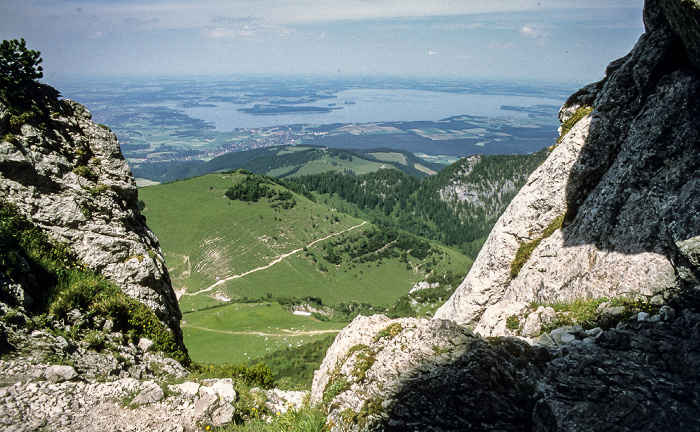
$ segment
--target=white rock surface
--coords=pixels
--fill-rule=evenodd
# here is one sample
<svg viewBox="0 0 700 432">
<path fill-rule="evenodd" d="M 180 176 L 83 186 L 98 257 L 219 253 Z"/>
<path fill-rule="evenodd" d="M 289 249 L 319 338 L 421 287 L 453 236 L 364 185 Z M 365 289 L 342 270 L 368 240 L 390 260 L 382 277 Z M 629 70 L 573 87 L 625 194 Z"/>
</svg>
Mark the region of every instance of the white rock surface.
<svg viewBox="0 0 700 432">
<path fill-rule="evenodd" d="M 487 308 L 501 300 L 510 282 L 510 272 L 511 264 L 520 245 L 538 238 L 547 227 L 566 210 L 566 190 L 568 173 L 576 162 L 581 149 L 588 135 L 588 127 L 592 119 L 590 115 L 579 122 L 559 145 L 554 149 L 549 157 L 530 177 L 527 183 L 513 200 L 495 225 L 466 278 L 447 302 L 436 311 L 434 319 L 448 319 L 475 326 Z"/>
</svg>

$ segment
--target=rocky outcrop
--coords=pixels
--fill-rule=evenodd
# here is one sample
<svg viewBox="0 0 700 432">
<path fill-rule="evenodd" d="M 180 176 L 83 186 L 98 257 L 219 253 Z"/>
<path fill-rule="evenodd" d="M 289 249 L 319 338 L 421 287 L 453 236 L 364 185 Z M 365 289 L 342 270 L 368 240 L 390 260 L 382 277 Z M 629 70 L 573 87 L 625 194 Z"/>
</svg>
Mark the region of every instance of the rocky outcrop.
<svg viewBox="0 0 700 432">
<path fill-rule="evenodd" d="M 700 2 L 684 0 L 647 0 L 644 13 L 646 31 L 629 55 L 610 64 L 602 81 L 588 86 L 571 96 L 560 112 L 563 137 L 499 219 L 464 282 L 431 321 L 358 318 L 338 335 L 314 380 L 312 398 L 325 404 L 333 430 L 436 431 L 469 430 L 483 431 L 700 430 L 700 311 L 700 122 L 700 65 L 698 61 Z M 598 299 L 584 304 L 595 310 L 595 320 L 541 332 L 573 316 L 545 304 L 580 304 L 580 299 Z"/>
<path fill-rule="evenodd" d="M 428 321 L 411 318 L 392 320 L 380 315 L 369 317 L 358 317 L 340 333 L 314 377 L 311 397 L 313 402 L 323 402 L 329 411 L 328 421 L 335 430 L 466 430 L 485 422 L 504 430 L 518 430 L 528 415 L 529 399 L 527 388 L 532 388 L 539 372 L 529 364 L 517 362 L 510 351 L 525 353 L 533 359 L 548 353 L 515 340 L 503 340 L 504 346 L 495 348 L 489 342 L 452 321 L 436 320 Z M 472 412 L 471 418 L 462 417 L 464 408 Z M 415 386 L 425 387 L 416 392 L 412 391 Z M 407 415 L 411 420 L 400 418 Z"/>
<path fill-rule="evenodd" d="M 181 315 L 157 239 L 147 226 L 138 209 L 138 194 L 135 181 L 121 152 L 115 135 L 106 127 L 92 122 L 90 112 L 80 104 L 69 100 L 61 100 L 56 103 L 55 110 L 42 123 L 29 121 L 19 125 L 6 107 L 0 104 L 0 199 L 13 203 L 19 211 L 54 240 L 69 246 L 83 263 L 106 277 L 119 286 L 126 294 L 153 309 L 163 323 L 172 330 L 178 343 L 182 346 L 182 335 L 179 325 Z M 22 299 L 23 306 L 30 307 L 32 300 L 26 291 L 13 296 Z M 22 284 L 15 284 L 13 289 L 22 291 Z"/>
<path fill-rule="evenodd" d="M 667 307 L 665 311 L 651 317 L 643 313 L 611 330 L 592 329 L 585 331 L 579 326 L 560 328 L 542 336 L 542 344 L 530 345 L 517 339 L 500 337 L 484 339 L 452 321 L 407 319 L 391 320 L 381 316 L 359 317 L 340 333 L 315 377 L 312 392 L 312 400 L 324 403 L 329 413 L 328 419 L 333 431 L 364 430 L 403 431 L 407 430 L 446 431 L 460 430 L 557 431 L 700 430 L 700 355 L 700 313 L 687 308 L 675 319 Z"/>
<path fill-rule="evenodd" d="M 103 333 L 104 341 L 97 352 L 89 341 L 77 341 L 48 330 L 27 331 L 27 325 L 4 324 L 0 328 L 20 355 L 7 355 L 0 358 L 0 430 L 20 432 L 39 431 L 147 431 L 170 432 L 203 431 L 257 418 L 276 417 L 291 410 L 298 410 L 307 404 L 308 392 L 253 388 L 247 393 L 248 386 L 241 377 L 201 379 L 193 378 L 187 370 L 174 360 L 146 350 L 121 333 Z M 59 358 L 62 365 L 53 364 Z"/>
<path fill-rule="evenodd" d="M 700 6 L 695 2 L 680 0 L 650 1 L 646 4 L 644 16 L 646 30 L 630 54 L 608 66 L 605 79 L 572 95 L 560 112 L 561 120 L 566 121 L 582 106 L 591 105 L 594 111 L 577 123 L 553 151 L 545 163 L 535 172 L 495 226 L 466 279 L 449 301 L 436 312 L 436 318 L 449 319 L 468 324 L 484 335 L 504 334 L 490 317 L 503 317 L 506 309 L 522 308 L 531 302 L 570 301 L 581 298 L 616 297 L 643 297 L 657 304 L 668 303 L 695 296 L 700 286 L 700 175 L 700 83 L 696 48 L 700 30 L 696 23 Z"/>
</svg>

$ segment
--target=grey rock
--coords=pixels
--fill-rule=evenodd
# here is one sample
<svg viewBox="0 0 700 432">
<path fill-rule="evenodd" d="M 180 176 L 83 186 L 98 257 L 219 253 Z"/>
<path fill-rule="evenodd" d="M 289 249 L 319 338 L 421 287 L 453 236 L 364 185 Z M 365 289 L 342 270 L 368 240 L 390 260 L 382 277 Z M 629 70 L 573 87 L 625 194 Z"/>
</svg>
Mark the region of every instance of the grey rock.
<svg viewBox="0 0 700 432">
<path fill-rule="evenodd" d="M 590 329 L 585 331 L 586 336 L 595 338 L 602 334 L 603 330 L 599 327 L 594 327 L 596 328 Z"/>
<path fill-rule="evenodd" d="M 72 380 L 78 376 L 77 372 L 75 370 L 72 366 L 62 365 L 53 365 L 45 369 L 44 373 L 44 377 L 48 380 L 54 382 L 60 382 Z"/>
<path fill-rule="evenodd" d="M 138 347 L 143 351 L 146 352 L 150 351 L 154 344 L 154 342 L 149 339 L 145 338 L 140 338 L 138 343 Z"/>
<path fill-rule="evenodd" d="M 179 393 L 189 398 L 193 398 L 197 395 L 199 391 L 200 385 L 199 383 L 193 382 L 188 381 L 180 384 L 169 385 L 168 388 L 171 391 Z"/>
<path fill-rule="evenodd" d="M 521 331 L 521 335 L 525 337 L 531 337 L 540 334 L 543 326 L 550 325 L 556 317 L 556 313 L 553 308 L 549 307 L 539 306 L 536 310 L 528 315 Z"/>
<path fill-rule="evenodd" d="M 619 322 L 621 314 L 625 311 L 625 308 L 621 306 L 615 307 L 609 307 L 603 308 L 600 312 L 600 316 L 599 321 L 601 326 L 606 327 L 610 327 L 614 323 Z"/>
<path fill-rule="evenodd" d="M 237 394 L 233 387 L 233 383 L 231 377 L 226 379 L 221 379 L 212 385 L 212 387 L 216 393 L 221 399 L 226 401 L 230 403 L 235 401 Z"/>
<path fill-rule="evenodd" d="M 300 409 L 303 407 L 305 399 L 310 395 L 309 391 L 287 391 L 274 388 L 270 390 L 264 391 L 267 398 L 266 406 L 271 413 L 276 414 L 281 414 L 286 412 L 290 409 Z"/>
<path fill-rule="evenodd" d="M 659 313 L 660 316 L 663 321 L 673 321 L 675 317 L 675 310 L 672 308 L 666 305 L 665 305 L 660 308 Z"/>
<path fill-rule="evenodd" d="M 197 401 L 194 406 L 193 417 L 201 422 L 210 422 L 213 427 L 219 427 L 231 422 L 235 411 L 230 402 L 226 401 L 212 393 L 204 393 Z"/>
<path fill-rule="evenodd" d="M 555 346 L 556 344 L 552 338 L 546 333 L 543 334 L 534 339 L 534 343 L 537 344 L 545 346 Z"/>
<path fill-rule="evenodd" d="M 73 309 L 66 314 L 66 318 L 69 324 L 72 326 L 80 328 L 84 328 L 87 326 L 87 322 L 80 311 L 77 309 Z"/>
<path fill-rule="evenodd" d="M 99 272 L 123 289 L 126 294 L 140 301 L 155 311 L 161 321 L 173 331 L 177 342 L 182 346 L 182 337 L 179 322 L 181 315 L 157 238 L 146 225 L 137 207 L 138 196 L 135 181 L 121 152 L 115 135 L 106 127 L 94 123 L 88 110 L 76 102 L 64 99 L 60 101 L 60 114 L 51 117 L 47 125 L 48 133 L 28 123 L 12 131 L 13 142 L 0 140 L 0 198 L 17 206 L 19 212 L 55 240 L 69 245 L 80 259 L 93 270 Z M 23 293 L 18 294 L 18 302 L 27 303 L 25 296 L 34 297 L 32 281 L 20 281 Z M 8 134 L 9 122 L 0 122 L 0 137 Z M 10 112 L 0 103 L 0 118 L 7 118 Z M 8 288 L 0 280 L 0 290 Z"/>
<path fill-rule="evenodd" d="M 565 326 L 553 330 L 548 334 L 554 342 L 558 345 L 565 343 L 561 340 L 566 336 L 568 341 L 572 340 L 567 337 L 572 336 L 569 332 L 570 332 L 571 328 L 570 326 Z"/>
<path fill-rule="evenodd" d="M 558 331 L 566 345 L 553 349 L 538 345 L 530 346 L 514 338 L 497 337 L 483 339 L 448 321 L 402 319 L 393 321 L 374 317 L 357 318 L 338 335 L 321 369 L 331 372 L 316 374 L 312 388 L 312 400 L 323 401 L 334 431 L 477 430 L 525 431 L 606 430 L 700 430 L 700 311 L 685 310 L 682 317 L 670 324 L 632 323 L 619 330 L 594 330 L 582 341 L 576 340 L 571 328 Z M 376 339 L 366 328 L 384 328 L 399 323 L 403 330 L 392 339 Z M 368 370 L 359 372 L 368 358 L 372 359 Z M 339 391 L 328 393 L 338 382 L 344 382 Z M 447 354 L 439 347 L 452 347 Z"/>
<path fill-rule="evenodd" d="M 132 405 L 141 405 L 153 403 L 162 400 L 165 396 L 165 394 L 161 387 L 156 384 L 152 382 L 146 382 L 143 389 L 139 393 L 131 402 Z"/>
<path fill-rule="evenodd" d="M 649 322 L 651 321 L 650 316 L 648 313 L 644 312 L 639 312 L 637 316 L 637 321 L 640 322 Z"/>
<path fill-rule="evenodd" d="M 199 421 L 206 421 L 217 404 L 218 400 L 217 396 L 213 394 L 209 394 L 205 393 L 197 400 L 194 406 L 193 417 Z"/>
<path fill-rule="evenodd" d="M 526 407 L 530 405 L 528 393 L 535 385 L 533 380 L 539 373 L 528 359 L 536 363 L 548 357 L 547 349 L 510 338 L 492 338 L 490 342 L 472 333 L 464 327 L 447 320 L 421 320 L 410 318 L 391 320 L 377 315 L 370 317 L 359 316 L 339 334 L 313 379 L 311 402 L 327 400 L 329 412 L 328 420 L 337 426 L 337 430 L 358 430 L 358 424 L 347 425 L 348 410 L 352 412 L 363 430 L 471 430 L 475 424 L 489 423 L 496 430 L 519 430 L 529 414 Z M 392 337 L 377 337 L 379 332 L 390 325 L 401 330 Z M 343 380 L 347 383 L 338 391 L 329 395 L 328 390 Z M 470 416 L 462 416 L 464 408 L 469 406 Z M 500 413 L 494 422 L 493 412 L 496 408 Z"/>
<path fill-rule="evenodd" d="M 559 339 L 559 343 L 562 344 L 569 344 L 577 340 L 575 336 L 573 334 L 569 333 L 564 333 Z"/>
<path fill-rule="evenodd" d="M 233 420 L 233 416 L 235 412 L 234 407 L 229 403 L 219 403 L 216 407 L 212 412 L 210 417 L 212 427 L 221 427 L 229 423 Z"/>
<path fill-rule="evenodd" d="M 562 119 L 568 118 L 577 107 L 586 104 L 594 108 L 592 113 L 577 123 L 541 166 L 536 170 L 497 222 L 464 281 L 449 300 L 436 313 L 436 317 L 466 323 L 476 328 L 488 308 L 499 303 L 572 301 L 576 299 L 624 296 L 653 298 L 655 302 L 667 303 L 683 297 L 687 290 L 697 290 L 700 271 L 700 161 L 700 85 L 694 51 L 698 40 L 698 1 L 651 0 L 646 2 L 644 15 L 646 31 L 628 55 L 610 64 L 602 81 L 583 89 L 571 98 L 560 112 Z M 520 245 L 541 238 L 544 230 L 558 215 L 566 217 L 563 226 L 538 244 L 515 278 L 510 274 L 511 264 Z"/>
<path fill-rule="evenodd" d="M 102 327 L 102 330 L 107 333 L 110 333 L 112 330 L 114 326 L 114 324 L 113 320 L 109 319 L 106 319 Z"/>
</svg>

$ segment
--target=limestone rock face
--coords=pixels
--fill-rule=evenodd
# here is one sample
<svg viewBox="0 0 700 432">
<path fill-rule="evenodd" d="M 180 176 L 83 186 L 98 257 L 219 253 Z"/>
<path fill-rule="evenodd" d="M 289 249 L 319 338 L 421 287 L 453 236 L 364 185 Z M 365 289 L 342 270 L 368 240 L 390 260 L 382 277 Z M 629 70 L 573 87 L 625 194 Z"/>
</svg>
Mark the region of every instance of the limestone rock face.
<svg viewBox="0 0 700 432">
<path fill-rule="evenodd" d="M 555 148 L 547 160 L 533 172 L 525 186 L 519 192 L 496 223 L 464 282 L 457 289 L 453 295 L 435 314 L 435 318 L 476 324 L 486 308 L 498 302 L 503 296 L 510 282 L 510 274 L 511 264 L 520 245 L 540 237 L 546 228 L 559 216 L 566 212 L 566 190 L 568 174 L 575 163 L 588 136 L 588 130 L 591 120 L 590 116 L 580 121 L 569 133 L 564 141 Z"/>
<path fill-rule="evenodd" d="M 314 380 L 311 401 L 322 402 L 328 413 L 328 423 L 333 431 L 399 431 L 414 430 L 447 431 L 463 430 L 486 431 L 700 430 L 700 381 L 700 315 L 697 310 L 685 309 L 675 321 L 669 315 L 641 316 L 637 320 L 607 331 L 596 328 L 585 331 L 578 325 L 559 328 L 545 335 L 547 343 L 531 345 L 515 338 L 497 337 L 486 339 L 451 321 L 407 319 L 391 320 L 382 316 L 358 317 L 338 335 Z"/>
<path fill-rule="evenodd" d="M 181 315 L 158 241 L 146 224 L 138 209 L 138 194 L 135 181 L 121 152 L 115 135 L 107 127 L 93 123 L 89 111 L 78 103 L 63 99 L 58 105 L 60 112 L 54 112 L 42 129 L 31 123 L 21 125 L 19 134 L 16 126 L 10 127 L 9 111 L 0 104 L 0 198 L 16 205 L 21 213 L 55 240 L 67 244 L 86 265 L 102 274 L 123 289 L 126 294 L 150 307 L 175 334 L 176 340 L 182 345 L 182 335 L 179 325 Z"/>
<path fill-rule="evenodd" d="M 312 402 L 323 402 L 329 409 L 329 423 L 335 425 L 334 430 L 413 430 L 424 430 L 429 424 L 433 430 L 470 430 L 475 424 L 486 423 L 497 426 L 496 430 L 523 430 L 531 403 L 526 389 L 534 386 L 533 379 L 539 376 L 537 370 L 527 362 L 516 362 L 513 358 L 522 356 L 537 360 L 541 355 L 548 356 L 544 348 L 532 347 L 523 342 L 504 339 L 502 345 L 493 346 L 485 340 L 451 321 L 437 320 L 422 320 L 411 318 L 392 320 L 380 315 L 369 317 L 358 317 L 339 334 L 314 378 L 311 397 Z M 474 413 L 472 419 L 461 418 L 463 406 Z M 420 391 L 414 391 L 414 386 L 423 386 Z M 498 416 L 491 407 L 499 407 Z M 396 420 L 405 416 L 411 420 Z"/>
<path fill-rule="evenodd" d="M 610 64 L 603 81 L 586 87 L 572 96 L 559 113 L 563 122 L 583 105 L 593 106 L 593 112 L 578 122 L 530 179 L 497 223 L 468 275 L 449 301 L 437 311 L 435 317 L 469 324 L 485 335 L 505 334 L 495 326 L 481 326 L 482 317 L 498 315 L 503 303 L 569 301 L 579 298 L 611 297 L 615 296 L 644 297 L 658 303 L 673 301 L 700 288 L 700 122 L 700 81 L 696 49 L 700 40 L 699 5 L 694 0 L 647 1 L 644 16 L 647 31 L 628 55 Z M 519 248 L 534 241 L 539 242 L 519 270 L 511 269 Z M 544 235 L 547 227 L 558 217 L 563 217 L 563 226 Z"/>
</svg>

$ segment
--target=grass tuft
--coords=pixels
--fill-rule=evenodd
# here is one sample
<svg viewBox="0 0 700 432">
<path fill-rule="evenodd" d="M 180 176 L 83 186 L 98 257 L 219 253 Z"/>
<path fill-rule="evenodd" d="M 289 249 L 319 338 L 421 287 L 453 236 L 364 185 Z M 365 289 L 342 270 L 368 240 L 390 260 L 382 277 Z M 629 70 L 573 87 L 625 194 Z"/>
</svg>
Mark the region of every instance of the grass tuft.
<svg viewBox="0 0 700 432">
<path fill-rule="evenodd" d="M 584 117 L 589 114 L 593 111 L 593 107 L 587 106 L 582 106 L 570 117 L 561 125 L 561 132 L 560 136 L 557 140 L 557 144 L 561 142 L 566 134 L 572 129 L 574 125 Z"/>
<path fill-rule="evenodd" d="M 529 259 L 532 253 L 542 240 L 552 235 L 556 230 L 561 228 L 564 220 L 564 215 L 562 214 L 553 221 L 550 224 L 543 232 L 542 236 L 530 242 L 522 244 L 517 251 L 514 259 L 511 265 L 510 275 L 512 280 L 517 276 L 524 265 Z"/>
</svg>

